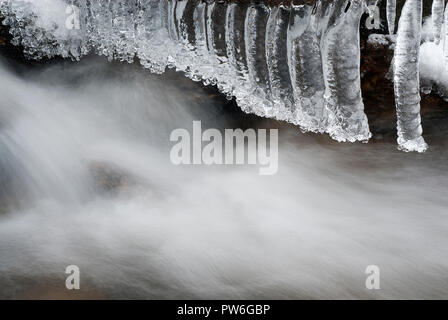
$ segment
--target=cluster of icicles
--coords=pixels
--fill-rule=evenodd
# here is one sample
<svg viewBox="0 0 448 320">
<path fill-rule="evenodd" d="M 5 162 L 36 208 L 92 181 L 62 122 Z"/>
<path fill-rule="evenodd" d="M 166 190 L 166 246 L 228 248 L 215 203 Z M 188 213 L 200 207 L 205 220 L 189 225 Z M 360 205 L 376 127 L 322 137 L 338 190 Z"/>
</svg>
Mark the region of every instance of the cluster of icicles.
<svg viewBox="0 0 448 320">
<path fill-rule="evenodd" d="M 0 0 L 0 10 L 13 36 L 13 43 L 24 47 L 27 55 L 33 58 L 60 56 L 77 60 L 92 52 L 117 60 L 132 62 L 137 58 L 143 66 L 156 73 L 163 73 L 167 66 L 182 71 L 193 80 L 215 85 L 230 98 L 234 97 L 243 111 L 296 124 L 304 131 L 327 133 L 337 141 L 366 141 L 371 137 L 362 99 L 360 75 L 360 52 L 359 27 L 361 16 L 367 11 L 367 5 L 379 2 L 378 0 L 338 0 L 294 1 L 278 5 L 269 5 L 262 1 L 146 0 Z M 418 64 L 422 21 L 422 0 L 407 0 L 400 17 L 394 61 L 394 76 L 398 125 L 398 142 L 401 149 L 407 151 L 425 151 L 427 146 L 421 135 L 419 80 Z M 439 25 L 443 22 L 444 0 L 434 0 L 434 21 Z M 387 17 L 391 26 L 395 26 L 396 0 L 387 0 Z"/>
</svg>

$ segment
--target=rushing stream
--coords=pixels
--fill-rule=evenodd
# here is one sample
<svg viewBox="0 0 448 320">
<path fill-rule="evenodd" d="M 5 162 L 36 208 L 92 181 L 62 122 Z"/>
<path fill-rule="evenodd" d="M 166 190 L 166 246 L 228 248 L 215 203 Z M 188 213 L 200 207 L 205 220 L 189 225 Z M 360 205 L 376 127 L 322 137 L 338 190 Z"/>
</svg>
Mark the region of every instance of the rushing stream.
<svg viewBox="0 0 448 320">
<path fill-rule="evenodd" d="M 403 153 L 394 149 L 393 137 L 367 144 L 339 144 L 324 136 L 298 133 L 293 125 L 280 125 L 279 172 L 272 176 L 260 176 L 253 166 L 174 166 L 169 160 L 169 134 L 173 128 L 191 128 L 193 119 L 201 119 L 204 127 L 224 128 L 275 127 L 280 123 L 253 116 L 246 116 L 233 105 L 177 73 L 154 76 L 135 65 L 110 63 L 91 56 L 78 63 L 57 62 L 31 69 L 2 62 L 0 72 L 1 119 L 0 140 L 1 205 L 0 228 L 0 297 L 64 297 L 65 266 L 75 264 L 81 268 L 81 296 L 115 298 L 183 298 L 190 297 L 213 298 L 332 298 L 353 297 L 410 298 L 447 297 L 448 240 L 447 233 L 448 224 L 446 191 L 448 172 L 446 135 L 428 137 L 433 146 L 426 154 Z M 381 290 L 368 291 L 364 287 L 366 266 L 374 264 L 382 268 Z"/>
<path fill-rule="evenodd" d="M 243 15 L 236 2 L 223 9 L 222 1 L 193 8 L 190 1 L 178 1 L 182 6 L 169 7 L 174 16 L 196 18 L 195 35 L 208 28 L 210 39 L 201 38 L 195 50 L 203 50 L 204 41 L 213 41 L 216 56 L 226 56 L 235 68 L 231 79 L 257 88 L 246 107 L 261 107 L 261 116 L 245 113 L 241 100 L 247 87 L 233 86 L 234 101 L 225 99 L 225 82 L 213 81 L 219 88 L 205 87 L 172 70 L 157 75 L 170 63 L 196 80 L 187 67 L 193 59 L 210 59 L 210 55 L 193 55 L 167 43 L 155 43 L 178 53 L 176 62 L 157 59 L 159 52 L 152 52 L 149 43 L 139 43 L 140 54 L 147 53 L 152 59 L 139 59 L 147 67 L 110 60 L 107 43 L 123 50 L 121 60 L 135 48 L 126 48 L 128 35 L 108 33 L 110 25 L 99 24 L 93 36 L 109 35 L 116 38 L 97 38 L 103 57 L 90 54 L 79 43 L 67 41 L 66 34 L 49 33 L 58 40 L 49 44 L 47 36 L 18 23 L 16 32 L 27 31 L 14 41 L 41 40 L 38 52 L 30 52 L 34 45 L 22 44 L 29 55 L 61 55 L 61 46 L 70 45 L 67 55 L 82 60 L 54 59 L 41 64 L 22 64 L 0 55 L 0 298 L 321 298 L 448 298 L 448 161 L 448 123 L 446 113 L 422 115 L 426 142 L 432 146 L 426 153 L 404 153 L 395 148 L 396 133 L 376 133 L 369 143 L 340 143 L 326 135 L 300 132 L 296 125 L 265 118 L 272 106 L 291 115 L 297 98 L 314 131 L 320 131 L 325 86 L 332 88 L 337 110 L 352 87 L 354 96 L 345 107 L 352 110 L 358 121 L 351 127 L 370 137 L 358 86 L 328 86 L 328 74 L 337 78 L 343 73 L 355 83 L 360 82 L 359 70 L 347 75 L 343 67 L 318 66 L 325 60 L 316 59 L 316 51 L 353 71 L 359 61 L 346 61 L 343 50 L 350 50 L 358 59 L 357 28 L 348 28 L 348 49 L 339 45 L 343 38 L 338 32 L 359 19 L 361 1 L 354 1 L 342 23 L 329 31 L 330 40 L 321 53 L 319 24 L 311 23 L 301 30 L 301 18 L 316 22 L 320 13 L 306 8 L 271 8 L 268 16 L 264 6 L 246 8 Z M 195 120 L 200 120 L 204 129 L 279 128 L 278 173 L 268 176 L 259 175 L 257 165 L 174 165 L 170 160 L 170 133 L 177 128 L 191 129 Z M 448 80 L 439 65 L 445 56 L 441 46 L 429 41 L 417 48 L 416 41 L 401 40 L 396 58 L 406 57 L 406 50 L 422 51 L 422 74 L 440 89 L 448 88 Z M 409 0 L 401 37 L 417 37 L 409 32 L 419 20 L 419 1 Z M 66 266 L 78 265 L 81 273 L 81 290 L 65 290 Z M 230 72 L 225 58 L 217 65 L 197 64 L 199 74 L 218 77 Z M 381 290 L 367 290 L 365 269 L 372 264 L 381 269 Z M 256 58 L 264 49 L 266 57 L 282 55 L 297 68 L 291 69 L 279 64 L 262 67 Z M 55 12 L 46 9 L 46 17 L 19 10 L 33 1 L 17 1 L 19 18 L 52 21 Z M 224 51 L 219 33 L 252 45 L 244 53 L 236 46 Z M 396 67 L 411 71 L 408 78 L 418 82 L 418 65 L 411 59 L 396 62 Z M 406 109 L 413 129 L 421 139 L 420 117 L 415 104 Z M 398 93 L 411 94 L 402 101 L 416 103 L 413 83 L 399 80 Z M 169 39 L 187 36 L 189 31 L 178 33 L 178 20 L 171 20 Z M 225 11 L 224 24 L 207 25 L 199 16 L 218 20 Z M 251 34 L 235 33 L 235 26 L 254 25 Z M 429 28 L 426 23 L 421 36 L 426 39 Z M 126 30 L 126 18 L 116 20 Z M 388 9 L 389 21 L 397 14 Z M 295 17 L 282 24 L 286 14 Z M 287 72 L 294 81 L 284 81 Z M 268 46 L 256 45 L 268 39 Z M 269 105 L 262 104 L 267 93 Z M 288 42 L 287 50 L 279 45 Z"/>
</svg>

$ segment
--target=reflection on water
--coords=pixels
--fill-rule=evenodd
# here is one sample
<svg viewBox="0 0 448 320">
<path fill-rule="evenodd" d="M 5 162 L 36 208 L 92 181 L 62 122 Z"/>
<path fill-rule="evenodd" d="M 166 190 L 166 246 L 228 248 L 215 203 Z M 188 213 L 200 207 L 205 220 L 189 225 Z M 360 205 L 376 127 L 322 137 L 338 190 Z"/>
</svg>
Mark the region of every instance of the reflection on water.
<svg viewBox="0 0 448 320">
<path fill-rule="evenodd" d="M 223 98 L 174 73 L 154 77 L 134 65 L 108 64 L 98 58 L 89 58 L 78 64 L 57 63 L 15 74 L 3 63 L 0 74 L 0 297 L 123 298 L 447 298 L 448 230 L 446 187 L 448 182 L 447 142 L 442 131 L 430 129 L 426 138 L 432 148 L 425 154 L 407 154 L 395 150 L 395 137 L 387 135 L 368 144 L 339 144 L 324 136 L 301 134 L 295 127 L 243 114 Z M 201 120 L 204 128 L 280 128 L 278 175 L 260 177 L 255 166 L 173 166 L 169 159 L 169 133 L 176 128 L 191 128 L 193 120 Z M 72 293 L 65 290 L 65 266 L 77 264 L 81 270 L 81 291 Z M 365 290 L 365 267 L 373 264 L 381 268 L 381 291 Z"/>
</svg>

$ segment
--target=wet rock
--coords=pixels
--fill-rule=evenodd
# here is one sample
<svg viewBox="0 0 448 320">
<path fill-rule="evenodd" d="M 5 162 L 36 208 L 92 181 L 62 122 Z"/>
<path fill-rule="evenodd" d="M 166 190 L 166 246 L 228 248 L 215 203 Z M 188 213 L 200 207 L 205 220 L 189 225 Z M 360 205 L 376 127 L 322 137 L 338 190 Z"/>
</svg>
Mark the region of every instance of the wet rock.
<svg viewBox="0 0 448 320">
<path fill-rule="evenodd" d="M 122 170 L 113 166 L 103 163 L 92 163 L 89 168 L 91 173 L 96 190 L 104 194 L 110 194 L 115 195 L 127 187 L 131 183 L 131 178 L 125 174 Z"/>
</svg>

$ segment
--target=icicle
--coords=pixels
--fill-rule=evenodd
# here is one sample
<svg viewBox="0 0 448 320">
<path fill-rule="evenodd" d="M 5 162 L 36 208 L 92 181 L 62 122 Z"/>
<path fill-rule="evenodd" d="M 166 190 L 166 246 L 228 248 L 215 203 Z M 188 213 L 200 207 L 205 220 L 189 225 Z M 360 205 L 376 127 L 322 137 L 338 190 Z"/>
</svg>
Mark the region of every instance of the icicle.
<svg viewBox="0 0 448 320">
<path fill-rule="evenodd" d="M 225 24 L 226 15 L 227 7 L 227 3 L 223 2 L 216 2 L 209 5 L 208 13 L 207 18 L 207 32 L 208 38 L 209 48 L 212 53 L 216 55 L 218 60 L 222 58 L 226 59 Z"/>
<path fill-rule="evenodd" d="M 289 56 L 288 51 L 289 47 L 287 38 L 290 9 L 283 6 L 271 8 L 271 12 L 267 23 L 266 42 L 266 47 L 267 63 L 269 75 L 272 98 L 274 104 L 275 116 L 277 119 L 293 121 L 293 91 L 290 79 L 290 74 L 288 64 L 284 62 L 287 61 Z"/>
<path fill-rule="evenodd" d="M 209 54 L 207 42 L 207 28 L 206 24 L 207 6 L 205 2 L 199 1 L 195 7 L 193 14 L 193 18 L 195 38 L 195 46 L 194 50 L 196 55 L 195 60 L 196 61 L 193 66 L 191 66 L 192 79 L 195 81 L 203 80 L 204 84 L 208 85 L 213 73 L 213 68 L 210 62 L 211 58 Z"/>
<path fill-rule="evenodd" d="M 186 72 L 185 73 L 187 77 L 191 77 L 189 67 L 193 62 L 192 46 L 190 42 L 189 35 L 187 34 L 188 30 L 188 23 L 187 21 L 191 19 L 188 17 L 189 11 L 186 12 L 187 5 L 192 2 L 189 0 L 178 0 L 175 9 L 175 28 L 180 45 L 175 57 L 176 65 L 176 71 Z M 191 35 L 192 39 L 194 36 L 194 32 Z M 191 14 L 193 13 L 191 10 Z"/>
<path fill-rule="evenodd" d="M 320 39 L 318 35 L 318 22 L 317 9 L 310 5 L 293 6 L 288 33 L 288 39 L 290 56 L 289 61 L 292 85 L 294 89 L 295 108 L 294 117 L 294 122 L 300 125 L 302 129 L 306 131 L 321 132 L 325 131 L 324 120 L 324 89 L 325 91 L 321 52 L 320 47 Z M 323 8 L 319 6 L 319 12 Z"/>
<path fill-rule="evenodd" d="M 266 29 L 269 16 L 269 9 L 265 4 L 259 3 L 250 5 L 247 11 L 245 26 L 245 34 L 246 52 L 249 74 L 249 80 L 253 89 L 252 96 L 253 100 L 251 103 L 253 107 L 253 112 L 259 116 L 273 117 L 275 112 L 270 97 L 271 93 L 268 68 L 266 58 Z"/>
<path fill-rule="evenodd" d="M 171 39 L 176 41 L 178 40 L 178 36 L 176 22 L 176 18 L 175 20 L 176 15 L 176 11 L 177 1 L 175 0 L 167 0 L 168 8 L 168 27 L 169 35 Z"/>
<path fill-rule="evenodd" d="M 175 9 L 175 21 L 174 19 L 176 29 L 178 36 L 178 38 L 182 40 L 183 39 L 185 35 L 183 33 L 184 26 L 182 24 L 182 20 L 186 6 L 188 2 L 187 0 L 176 0 L 177 3 Z"/>
<path fill-rule="evenodd" d="M 367 141 L 371 135 L 364 109 L 361 92 L 360 69 L 360 47 L 359 30 L 360 18 L 365 9 L 363 0 L 350 1 L 336 1 L 329 22 L 329 27 L 322 41 L 322 54 L 324 65 L 324 73 L 326 90 L 325 97 L 328 114 L 328 124 L 327 131 L 336 141 Z"/>
<path fill-rule="evenodd" d="M 200 0 L 186 0 L 186 3 L 183 12 L 182 16 L 179 23 L 179 30 L 182 37 L 185 42 L 185 45 L 189 47 L 190 50 L 193 50 L 196 44 L 196 39 L 194 21 L 194 16 L 195 8 L 199 5 Z"/>
<path fill-rule="evenodd" d="M 183 56 L 183 62 L 186 66 L 181 68 L 185 73 L 186 76 L 196 81 L 200 80 L 200 76 L 194 66 L 197 64 L 196 40 L 195 19 L 195 10 L 200 1 L 201 0 L 186 0 L 178 25 L 180 35 L 183 42 L 184 47 Z"/>
<path fill-rule="evenodd" d="M 397 116 L 398 143 L 401 150 L 422 152 L 426 150 L 427 146 L 422 136 L 422 132 L 420 112 L 419 75 L 419 56 L 422 26 L 422 0 L 407 0 L 403 8 L 399 22 L 394 60 L 394 81 Z"/>
<path fill-rule="evenodd" d="M 395 33 L 396 13 L 396 0 L 387 0 L 386 9 L 386 18 L 387 18 L 389 34 L 392 35 Z"/>
<path fill-rule="evenodd" d="M 432 9 L 432 19 L 433 27 L 434 41 L 437 45 L 440 43 L 442 24 L 443 24 L 444 12 L 444 0 L 433 0 Z"/>
<path fill-rule="evenodd" d="M 444 67 L 447 72 L 448 70 L 448 3 L 446 7 L 445 6 L 444 19 L 444 26 L 443 45 L 443 57 Z"/>
<path fill-rule="evenodd" d="M 207 48 L 206 19 L 205 21 L 206 13 L 206 3 L 202 1 L 198 1 L 195 7 L 193 15 L 194 30 L 195 36 L 195 46 L 197 51 L 201 51 L 202 49 L 206 50 Z"/>
<path fill-rule="evenodd" d="M 108 9 L 109 13 L 107 16 L 107 19 L 110 19 L 110 26 L 108 20 L 106 25 L 107 29 L 104 29 L 104 35 L 106 39 L 107 43 L 107 50 L 108 54 L 107 58 L 110 62 L 111 61 L 116 57 L 115 50 L 116 52 L 116 42 L 115 38 L 117 37 L 116 31 L 117 33 L 116 26 L 116 16 L 117 12 L 115 7 L 117 4 L 113 1 L 115 0 L 107 0 Z"/>
<path fill-rule="evenodd" d="M 223 1 L 216 1 L 208 6 L 207 13 L 207 33 L 209 50 L 212 56 L 212 62 L 214 66 L 214 75 L 212 82 L 217 85 L 219 90 L 230 97 L 235 79 L 229 75 L 231 74 L 227 56 L 226 31 L 226 15 L 228 3 Z"/>
<path fill-rule="evenodd" d="M 168 32 L 168 1 L 151 1 L 141 0 L 141 8 L 140 17 L 142 24 L 137 26 L 137 36 L 136 43 L 137 55 L 142 65 L 150 70 L 151 72 L 160 74 L 164 72 L 168 62 L 167 60 L 168 52 L 161 54 L 161 49 L 164 48 L 167 52 L 169 39 Z"/>
<path fill-rule="evenodd" d="M 109 9 L 111 13 L 110 17 L 111 21 L 110 29 L 104 30 L 108 38 L 108 42 L 109 44 L 107 50 L 108 56 L 107 56 L 110 61 L 114 59 L 121 61 L 126 61 L 133 62 L 133 55 L 130 51 L 133 49 L 128 49 L 128 41 L 131 37 L 129 33 L 129 20 L 127 16 L 126 17 L 126 12 L 124 0 L 118 0 L 116 1 L 109 1 Z"/>
<path fill-rule="evenodd" d="M 228 5 L 226 16 L 226 31 L 227 55 L 232 72 L 232 76 L 235 76 L 235 85 L 233 89 L 233 94 L 243 111 L 249 112 L 248 93 L 250 89 L 249 80 L 245 42 L 245 19 L 247 11 L 247 5 L 239 3 L 232 3 Z"/>
<path fill-rule="evenodd" d="M 71 40 L 66 42 L 60 46 L 66 48 L 67 55 L 73 59 L 78 61 L 83 54 L 83 52 L 89 51 L 88 46 L 88 40 L 84 38 L 90 28 L 90 21 L 88 15 L 89 10 L 90 12 L 90 0 L 87 0 L 80 3 L 74 0 L 70 0 L 69 3 L 70 7 L 68 8 L 70 13 L 75 14 L 79 14 L 79 19 L 77 22 L 73 21 L 70 23 L 73 23 L 72 28 L 68 30 L 68 36 Z M 81 10 L 76 9 L 80 8 Z"/>
</svg>

